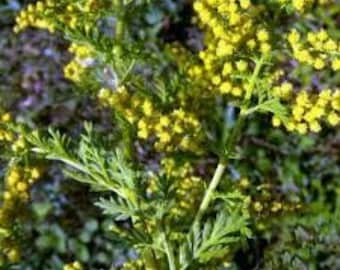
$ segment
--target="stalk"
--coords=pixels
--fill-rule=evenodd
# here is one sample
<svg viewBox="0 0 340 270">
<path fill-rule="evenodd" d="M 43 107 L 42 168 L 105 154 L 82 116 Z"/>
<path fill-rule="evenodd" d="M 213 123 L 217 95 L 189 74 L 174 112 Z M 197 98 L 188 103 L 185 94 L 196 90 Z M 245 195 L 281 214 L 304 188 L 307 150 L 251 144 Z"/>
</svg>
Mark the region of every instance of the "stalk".
<svg viewBox="0 0 340 270">
<path fill-rule="evenodd" d="M 175 260 L 172 248 L 169 244 L 165 232 L 162 232 L 162 236 L 164 243 L 165 251 L 167 256 L 169 267 L 170 270 L 176 270 L 176 267 Z"/>
<path fill-rule="evenodd" d="M 117 41 L 123 40 L 125 31 L 124 16 L 124 9 L 122 0 L 113 0 L 113 2 L 117 16 L 116 27 L 116 35 L 115 37 Z"/>
<path fill-rule="evenodd" d="M 213 198 L 213 195 L 222 178 L 228 163 L 228 157 L 221 158 L 221 159 L 216 168 L 212 179 L 202 201 L 196 216 L 193 224 L 192 229 L 197 226 L 200 222 L 204 214 L 208 208 L 210 203 Z M 241 131 L 245 121 L 245 116 L 240 114 L 228 140 L 226 147 L 227 154 L 228 156 L 232 152 L 234 147 L 239 139 Z"/>
<path fill-rule="evenodd" d="M 212 196 L 218 185 L 219 184 L 228 163 L 224 163 L 220 162 L 217 167 L 215 171 L 214 175 L 206 192 L 199 209 L 195 218 L 193 227 L 194 227 L 199 224 L 200 221 L 207 209 L 209 205 L 212 198 Z"/>
<path fill-rule="evenodd" d="M 213 195 L 221 180 L 227 166 L 228 160 L 230 158 L 230 154 L 234 149 L 235 146 L 238 142 L 246 117 L 246 112 L 249 106 L 252 95 L 256 85 L 256 81 L 258 78 L 262 67 L 263 67 L 265 56 L 263 56 L 256 62 L 256 66 L 250 79 L 249 85 L 249 89 L 246 94 L 245 99 L 244 105 L 241 109 L 241 111 L 228 139 L 226 146 L 226 156 L 221 158 L 217 166 L 213 177 L 205 194 L 195 218 L 191 230 L 197 226 L 198 226 L 204 214 L 207 210 L 212 199 L 213 199 Z"/>
</svg>

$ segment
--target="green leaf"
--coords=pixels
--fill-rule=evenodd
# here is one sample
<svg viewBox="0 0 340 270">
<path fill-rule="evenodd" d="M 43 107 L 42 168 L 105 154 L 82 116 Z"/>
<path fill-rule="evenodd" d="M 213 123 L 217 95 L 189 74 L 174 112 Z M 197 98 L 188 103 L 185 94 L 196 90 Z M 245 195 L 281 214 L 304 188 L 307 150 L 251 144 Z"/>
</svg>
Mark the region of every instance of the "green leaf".
<svg viewBox="0 0 340 270">
<path fill-rule="evenodd" d="M 244 113 L 247 115 L 251 114 L 255 112 L 265 113 L 269 112 L 273 114 L 283 121 L 286 121 L 287 119 L 288 112 L 286 107 L 285 106 L 281 104 L 280 100 L 276 98 L 268 100 L 267 100 L 248 110 Z"/>
<path fill-rule="evenodd" d="M 128 204 L 127 202 L 122 199 L 115 199 L 111 197 L 112 198 L 108 199 L 101 198 L 99 202 L 98 202 L 94 204 L 99 207 L 103 210 L 104 214 L 113 216 L 117 221 L 122 221 L 134 216 L 136 213 L 135 209 Z"/>
</svg>

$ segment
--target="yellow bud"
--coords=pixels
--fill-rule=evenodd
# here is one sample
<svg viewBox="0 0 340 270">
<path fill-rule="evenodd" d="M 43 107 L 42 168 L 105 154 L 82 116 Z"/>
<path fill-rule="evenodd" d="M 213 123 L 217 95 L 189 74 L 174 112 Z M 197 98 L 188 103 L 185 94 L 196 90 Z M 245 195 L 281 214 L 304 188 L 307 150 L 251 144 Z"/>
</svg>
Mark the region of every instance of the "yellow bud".
<svg viewBox="0 0 340 270">
<path fill-rule="evenodd" d="M 269 37 L 269 35 L 267 31 L 263 29 L 261 29 L 257 34 L 257 39 L 261 42 L 263 42 L 268 41 Z"/>
<path fill-rule="evenodd" d="M 28 185 L 24 182 L 19 182 L 16 187 L 19 192 L 23 192 L 27 191 L 28 187 Z"/>
<path fill-rule="evenodd" d="M 251 4 L 250 0 L 240 0 L 240 4 L 241 8 L 245 9 L 249 8 L 249 7 Z"/>
<path fill-rule="evenodd" d="M 9 122 L 11 119 L 11 114 L 10 113 L 6 113 L 1 116 L 1 121 L 5 122 Z"/>
<path fill-rule="evenodd" d="M 314 62 L 314 67 L 319 70 L 323 69 L 325 67 L 325 63 L 324 60 L 320 59 L 322 58 L 317 58 Z"/>
<path fill-rule="evenodd" d="M 243 72 L 247 70 L 248 66 L 247 62 L 246 62 L 242 60 L 241 60 L 237 62 L 236 65 L 237 69 L 241 72 Z"/>
<path fill-rule="evenodd" d="M 215 85 L 219 85 L 221 82 L 221 77 L 217 75 L 218 76 L 214 76 L 212 79 L 212 83 Z"/>
<path fill-rule="evenodd" d="M 318 121 L 314 121 L 310 123 L 309 126 L 310 130 L 313 132 L 319 132 L 321 131 L 321 127 Z"/>
<path fill-rule="evenodd" d="M 240 185 L 242 188 L 246 188 L 249 187 L 250 183 L 248 179 L 249 178 L 242 178 L 240 181 Z"/>
<path fill-rule="evenodd" d="M 272 118 L 272 125 L 275 127 L 279 127 L 281 125 L 281 121 L 278 117 L 274 116 Z"/>
<path fill-rule="evenodd" d="M 339 115 L 334 112 L 332 112 L 328 115 L 327 119 L 329 123 L 333 126 L 335 126 L 339 124 L 340 120 L 340 119 Z"/>
<path fill-rule="evenodd" d="M 232 88 L 232 84 L 229 82 L 226 82 L 222 83 L 220 87 L 220 91 L 222 94 L 226 94 L 231 92 Z"/>
<path fill-rule="evenodd" d="M 38 168 L 32 168 L 30 172 L 31 173 L 31 177 L 35 179 L 39 178 L 40 176 L 40 172 Z"/>
<path fill-rule="evenodd" d="M 332 69 L 335 71 L 339 71 L 340 69 L 340 58 L 336 58 L 338 59 L 334 59 L 332 62 Z"/>
<path fill-rule="evenodd" d="M 301 134 L 306 134 L 307 132 L 307 124 L 305 123 L 299 123 L 296 128 L 297 128 L 297 131 Z"/>
<path fill-rule="evenodd" d="M 253 206 L 255 211 L 260 212 L 263 210 L 263 205 L 259 202 L 255 202 Z"/>
<path fill-rule="evenodd" d="M 14 263 L 19 261 L 20 259 L 20 254 L 18 249 L 16 248 L 12 248 L 7 254 L 8 259 L 12 262 Z"/>
</svg>

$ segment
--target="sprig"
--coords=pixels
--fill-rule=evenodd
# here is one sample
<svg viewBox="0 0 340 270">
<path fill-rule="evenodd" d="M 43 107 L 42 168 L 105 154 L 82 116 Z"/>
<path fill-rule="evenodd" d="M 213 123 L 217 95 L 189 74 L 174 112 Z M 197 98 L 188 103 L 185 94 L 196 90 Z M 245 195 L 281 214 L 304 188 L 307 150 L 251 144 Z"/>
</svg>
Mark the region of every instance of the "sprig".
<svg viewBox="0 0 340 270">
<path fill-rule="evenodd" d="M 27 135 L 27 139 L 32 145 L 32 151 L 43 155 L 46 159 L 60 161 L 66 164 L 67 168 L 64 170 L 67 175 L 76 180 L 90 185 L 95 190 L 101 190 L 112 191 L 122 198 L 132 202 L 136 202 L 137 197 L 136 193 L 138 188 L 138 184 L 139 173 L 131 169 L 125 161 L 121 150 L 117 149 L 110 151 L 105 149 L 97 143 L 97 140 L 93 139 L 93 134 L 92 125 L 88 124 L 85 127 L 86 133 L 82 135 L 77 146 L 73 148 L 69 138 L 61 134 L 57 131 L 49 130 L 49 137 L 43 137 L 37 132 Z"/>
<path fill-rule="evenodd" d="M 219 213 L 215 219 L 209 219 L 204 225 L 195 227 L 192 232 L 187 238 L 186 242 L 180 247 L 180 261 L 182 266 L 181 269 L 187 269 L 191 266 L 197 264 L 207 264 L 223 257 L 230 253 L 233 250 L 243 241 L 247 238 L 251 236 L 251 232 L 248 226 L 248 216 L 243 214 L 239 210 L 234 210 L 231 212 L 223 211 Z"/>
</svg>

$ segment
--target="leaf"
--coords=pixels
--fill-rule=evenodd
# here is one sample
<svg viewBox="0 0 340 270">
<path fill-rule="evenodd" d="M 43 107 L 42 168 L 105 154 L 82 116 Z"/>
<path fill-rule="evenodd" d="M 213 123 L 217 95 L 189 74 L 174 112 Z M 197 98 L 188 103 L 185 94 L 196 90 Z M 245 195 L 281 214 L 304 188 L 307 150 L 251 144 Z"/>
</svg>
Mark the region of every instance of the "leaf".
<svg viewBox="0 0 340 270">
<path fill-rule="evenodd" d="M 102 191 L 113 191 L 120 197 L 128 201 L 132 204 L 135 204 L 140 182 L 140 174 L 131 169 L 127 163 L 122 152 L 118 149 L 110 150 L 106 150 L 102 145 L 99 138 L 95 137 L 92 125 L 85 122 L 85 133 L 81 135 L 78 145 L 72 145 L 70 139 L 57 131 L 49 130 L 49 136 L 43 139 L 38 132 L 27 135 L 27 139 L 32 145 L 32 151 L 36 152 L 43 155 L 48 159 L 62 162 L 68 166 L 64 171 L 66 175 L 80 182 L 89 184 L 93 190 Z"/>
<path fill-rule="evenodd" d="M 116 221 L 119 221 L 126 220 L 129 218 L 134 216 L 136 212 L 135 212 L 134 208 L 132 208 L 125 202 L 121 199 L 115 199 L 111 197 L 112 198 L 108 199 L 101 198 L 99 202 L 95 203 L 95 205 L 99 207 L 103 210 L 104 214 L 109 215 L 114 217 Z"/>
<path fill-rule="evenodd" d="M 187 238 L 187 242 L 180 247 L 181 269 L 187 269 L 188 267 L 196 262 L 209 265 L 209 262 L 223 257 L 228 254 L 243 242 L 247 238 L 251 236 L 251 232 L 248 226 L 248 214 L 244 213 L 238 209 L 243 207 L 234 207 L 234 211 L 224 211 L 217 215 L 215 219 L 208 220 L 203 226 L 196 226 L 188 236 Z"/>
<path fill-rule="evenodd" d="M 263 113 L 270 112 L 276 116 L 283 121 L 286 121 L 287 119 L 288 112 L 286 107 L 285 106 L 281 104 L 280 100 L 276 98 L 268 100 L 267 100 L 248 110 L 244 113 L 247 115 L 251 114 L 258 111 L 259 112 Z"/>
</svg>

